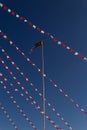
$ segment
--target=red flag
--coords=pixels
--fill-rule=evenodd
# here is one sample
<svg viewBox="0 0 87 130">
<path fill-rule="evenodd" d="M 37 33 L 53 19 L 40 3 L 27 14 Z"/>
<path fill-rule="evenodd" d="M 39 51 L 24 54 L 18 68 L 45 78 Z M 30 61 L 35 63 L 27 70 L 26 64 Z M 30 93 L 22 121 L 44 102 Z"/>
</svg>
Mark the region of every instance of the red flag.
<svg viewBox="0 0 87 130">
<path fill-rule="evenodd" d="M 43 45 L 43 43 L 44 42 L 40 41 L 37 43 L 31 48 L 30 53 L 31 54 L 34 50 L 35 49 Z"/>
</svg>

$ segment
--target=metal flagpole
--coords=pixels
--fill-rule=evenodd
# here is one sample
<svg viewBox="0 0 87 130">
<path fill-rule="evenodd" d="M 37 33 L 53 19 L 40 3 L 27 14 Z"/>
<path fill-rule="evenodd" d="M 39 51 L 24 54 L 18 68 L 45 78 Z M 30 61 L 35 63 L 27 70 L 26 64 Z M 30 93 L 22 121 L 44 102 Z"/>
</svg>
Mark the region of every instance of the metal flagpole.
<svg viewBox="0 0 87 130">
<path fill-rule="evenodd" d="M 43 76 L 44 72 L 44 52 L 43 41 L 41 41 L 42 43 L 42 81 L 43 93 L 43 109 L 44 115 L 43 124 L 43 128 L 44 126 L 43 130 L 46 130 L 46 125 L 45 112 L 45 87 L 44 74 Z"/>
</svg>

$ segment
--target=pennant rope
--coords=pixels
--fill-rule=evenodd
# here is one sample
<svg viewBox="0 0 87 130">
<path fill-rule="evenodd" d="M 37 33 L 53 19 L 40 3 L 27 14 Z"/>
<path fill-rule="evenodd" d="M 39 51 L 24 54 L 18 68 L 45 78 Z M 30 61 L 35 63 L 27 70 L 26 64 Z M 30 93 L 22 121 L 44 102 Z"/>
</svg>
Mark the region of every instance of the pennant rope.
<svg viewBox="0 0 87 130">
<path fill-rule="evenodd" d="M 33 104 L 37 110 L 39 110 L 40 113 L 44 116 L 45 116 L 46 120 L 47 118 L 48 120 L 56 129 L 57 130 L 63 130 L 57 125 L 56 124 L 46 113 L 43 112 L 43 111 L 40 107 L 32 97 L 28 91 L 23 87 L 22 83 L 20 83 L 14 74 L 5 63 L 3 59 L 0 57 L 0 60 L 4 67 L 12 77 L 14 80 L 19 86 L 28 97 L 32 100 Z"/>
<path fill-rule="evenodd" d="M 48 117 L 48 116 L 45 114 L 44 113 L 43 110 L 39 107 L 39 105 L 36 103 L 36 101 L 29 95 L 29 98 L 27 97 L 22 93 L 2 73 L 0 73 L 0 76 L 5 82 L 9 83 L 10 86 L 11 86 L 11 88 L 21 96 L 29 103 L 33 104 L 36 107 L 36 109 L 39 109 L 40 108 L 40 112 L 41 114 L 44 114 L 47 119 L 50 120 L 54 124 L 54 121 L 51 120 L 51 118 Z M 62 130 L 61 128 L 56 128 L 57 130 Z M 29 98 L 31 98 L 29 99 Z M 66 123 L 67 124 L 67 122 Z M 49 119 L 48 118 L 49 118 Z"/>
<path fill-rule="evenodd" d="M 10 45 L 14 47 L 17 51 L 17 52 L 23 56 L 25 58 L 23 59 L 27 59 L 25 60 L 30 64 L 35 68 L 36 68 L 37 71 L 47 79 L 48 79 L 48 80 L 51 84 L 53 86 L 62 94 L 71 102 L 73 103 L 76 108 L 77 108 L 83 113 L 87 115 L 87 111 L 85 111 L 85 109 L 80 106 L 75 100 L 70 97 L 67 93 L 62 90 L 60 86 L 56 84 L 53 80 L 49 78 L 47 74 L 44 73 L 43 75 L 43 73 L 39 67 L 34 63 L 33 62 L 29 57 L 25 55 L 25 54 L 21 49 L 20 51 L 19 47 L 15 46 L 17 45 L 12 42 L 14 41 L 12 41 L 4 34 L 5 33 L 0 30 L 0 34 L 6 41 L 10 43 Z M 19 69 L 19 68 L 18 67 L 18 69 Z"/>
<path fill-rule="evenodd" d="M 16 100 L 15 99 L 12 94 L 5 85 L 3 81 L 0 81 L 1 84 L 4 89 L 8 95 L 11 99 L 13 103 L 14 104 L 15 104 L 17 109 L 22 115 L 26 120 L 32 127 L 34 130 L 38 130 L 35 125 L 31 122 L 27 115 L 26 115 L 18 104 Z"/>
<path fill-rule="evenodd" d="M 5 76 L 2 73 L 0 73 L 0 76 L 2 79 L 4 79 L 5 82 L 8 82 L 11 87 L 16 92 L 21 96 L 29 103 L 33 104 L 36 107 L 36 109 L 38 109 L 39 110 L 40 109 L 40 112 L 42 115 L 45 115 L 45 117 L 54 125 L 55 122 L 45 114 L 44 114 L 43 110 L 40 108 L 40 106 L 36 103 L 36 101 L 30 96 L 30 94 L 28 94 L 29 95 L 29 98 L 28 97 L 24 96 L 24 94 L 19 91 L 11 82 L 9 82 L 9 80 L 7 78 L 5 78 Z M 56 130 L 63 130 L 60 127 L 58 127 L 58 125 L 55 124 Z M 29 100 L 30 97 L 30 100 Z M 67 124 L 67 122 L 66 123 Z M 58 127 L 58 128 L 57 127 Z"/>
<path fill-rule="evenodd" d="M 9 13 L 13 16 L 14 16 L 21 21 L 28 24 L 30 26 L 35 30 L 37 30 L 39 33 L 49 36 L 49 39 L 50 37 L 53 41 L 54 42 L 58 44 L 56 45 L 60 45 L 63 49 L 64 48 L 74 55 L 81 59 L 86 60 L 87 60 L 87 57 L 85 57 L 81 54 L 73 49 L 69 46 L 64 43 L 63 43 L 60 41 L 55 37 L 54 36 L 54 35 L 48 32 L 46 32 L 39 27 L 38 27 L 35 25 L 30 21 L 26 19 L 20 15 L 18 14 L 14 11 L 9 8 L 0 2 L 0 6 L 3 10 L 8 12 Z"/>
<path fill-rule="evenodd" d="M 18 130 L 18 128 L 8 113 L 0 101 L 0 107 L 3 112 L 6 116 L 6 117 L 14 128 L 16 129 L 14 130 Z"/>
<path fill-rule="evenodd" d="M 39 91 L 30 80 L 24 73 L 17 65 L 7 53 L 2 47 L 1 45 L 0 48 L 3 54 L 4 54 L 8 61 L 10 61 L 10 62 L 13 66 L 19 73 L 21 76 L 22 74 L 22 76 L 26 81 L 27 82 L 31 85 L 35 92 L 37 92 L 38 95 L 43 99 L 44 99 L 47 104 L 56 115 L 58 117 L 59 117 L 70 130 L 74 130 L 73 129 L 70 124 L 66 121 L 62 115 L 58 112 L 57 111 L 55 108 L 56 107 L 53 107 L 49 101 L 45 98 L 44 98 L 42 93 L 40 92 Z M 19 69 L 18 70 L 18 68 L 19 68 Z M 7 81 L 7 80 L 6 79 L 6 81 Z"/>
</svg>

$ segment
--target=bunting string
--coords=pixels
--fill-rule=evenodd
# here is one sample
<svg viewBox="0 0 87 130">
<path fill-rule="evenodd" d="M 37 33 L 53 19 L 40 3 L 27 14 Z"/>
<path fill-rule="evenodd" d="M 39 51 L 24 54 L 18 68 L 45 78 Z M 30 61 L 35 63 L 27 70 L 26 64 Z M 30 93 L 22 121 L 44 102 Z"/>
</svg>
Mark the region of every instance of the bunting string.
<svg viewBox="0 0 87 130">
<path fill-rule="evenodd" d="M 46 120 L 47 118 L 48 120 L 56 129 L 57 130 L 63 130 L 54 122 L 56 121 L 54 121 L 45 113 L 43 111 L 40 107 L 36 102 L 34 99 L 33 97 L 32 99 L 32 97 L 28 91 L 23 87 L 22 83 L 20 83 L 18 79 L 17 79 L 15 75 L 9 68 L 1 57 L 0 56 L 0 60 L 4 67 L 12 77 L 14 80 L 15 82 L 16 80 L 16 82 L 26 95 L 32 100 L 33 104 L 37 110 L 39 110 L 40 113 L 44 116 L 45 116 Z"/>
<path fill-rule="evenodd" d="M 27 24 L 33 28 L 33 29 L 38 31 L 40 33 L 44 35 L 50 36 L 48 37 L 50 38 L 54 41 L 53 42 L 57 43 L 57 45 L 59 45 L 63 48 L 64 48 L 74 55 L 81 59 L 86 60 L 87 60 L 87 57 L 85 57 L 77 51 L 76 51 L 69 46 L 65 44 L 67 43 L 63 43 L 60 41 L 55 37 L 54 36 L 54 35 L 48 32 L 46 32 L 39 27 L 35 25 L 30 21 L 26 19 L 17 13 L 6 6 L 2 3 L 0 1 L 0 6 L 3 10 L 7 12 L 13 16 L 14 16 L 21 21 Z"/>
<path fill-rule="evenodd" d="M 31 85 L 35 92 L 37 92 L 38 95 L 43 99 L 44 99 L 47 104 L 56 115 L 58 117 L 59 117 L 70 130 L 74 130 L 73 129 L 70 124 L 66 121 L 62 115 L 58 112 L 57 111 L 55 108 L 56 107 L 53 107 L 49 101 L 45 98 L 44 98 L 42 94 L 34 85 L 30 80 L 23 72 L 12 59 L 3 48 L 1 45 L 0 48 L 3 54 L 4 54 L 8 61 L 10 61 L 10 62 L 13 66 L 19 73 L 19 74 L 23 76 L 23 77 L 26 81 L 27 82 Z M 18 68 L 20 69 L 17 69 Z"/>
<path fill-rule="evenodd" d="M 59 45 L 63 48 L 64 48 L 74 55 L 81 59 L 86 61 L 87 59 L 87 57 L 86 57 L 73 49 L 64 43 L 63 43 L 56 38 L 53 34 L 46 32 L 39 27 L 35 25 L 31 22 L 20 15 L 18 14 L 14 11 L 10 9 L 6 6 L 1 3 L 0 2 L 0 7 L 3 8 L 4 11 L 6 11 L 17 18 L 21 21 L 25 22 L 26 23 L 30 26 L 35 30 L 36 30 L 40 33 L 44 35 L 46 35 L 50 37 L 53 41 L 54 42 L 58 45 Z M 87 115 L 87 111 L 84 109 L 74 100 L 65 92 L 50 78 L 44 73 L 41 70 L 34 62 L 33 64 L 33 61 L 24 54 L 25 53 L 21 51 L 10 39 L 0 30 L 0 33 L 6 41 L 8 41 L 10 44 L 11 45 L 15 47 L 18 53 L 22 54 L 22 55 L 28 62 L 30 64 L 44 77 L 50 82 L 52 86 L 53 86 L 62 94 L 71 102 L 73 103 L 75 107 L 77 107 L 80 111 L 86 115 Z M 32 103 L 33 105 L 34 103 L 35 108 L 38 109 L 40 112 L 44 117 L 45 114 L 45 118 L 49 120 L 52 125 L 57 129 L 55 130 L 62 130 L 52 119 L 48 117 L 36 102 L 30 95 L 28 92 L 18 80 L 10 69 L 5 63 L 3 59 L 0 56 L 0 60 L 1 62 L 7 70 L 12 77 L 16 82 L 22 89 L 23 90 L 25 91 L 25 94 L 27 94 L 29 98 L 27 98 L 22 92 L 21 94 L 20 92 L 13 84 L 9 82 L 10 86 L 15 90 L 13 91 L 20 93 L 20 95 L 25 98 L 25 100 Z M 59 114 L 55 108 L 49 103 L 47 99 L 43 97 L 42 93 L 39 92 L 39 91 L 30 80 L 20 69 L 15 63 L 9 56 L 3 48 L 0 48 L 3 53 L 4 53 L 6 57 L 11 63 L 15 68 L 23 77 L 33 88 L 34 86 L 34 89 L 37 93 L 38 91 L 39 96 L 41 96 L 52 110 L 64 123 L 70 130 L 74 130 L 73 129 L 69 123 L 65 120 L 61 114 Z M 6 92 L 10 97 L 11 98 L 13 103 L 17 105 L 16 106 L 19 111 L 26 120 L 33 128 L 35 130 L 37 130 L 36 126 L 32 123 L 20 107 L 17 103 L 13 96 L 9 91 L 2 80 L 0 82 L 3 87 L 6 91 Z M 5 109 L 0 102 L 0 108 L 1 108 L 3 112 L 14 127 L 17 130 L 19 129 L 17 127 Z M 4 77 L 4 81 L 9 81 L 5 78 Z M 39 108 L 41 109 L 39 110 L 38 108 Z M 30 97 L 30 101 L 29 99 Z"/>
<path fill-rule="evenodd" d="M 28 117 L 23 111 L 20 106 L 19 106 L 17 102 L 10 91 L 8 89 L 5 85 L 3 81 L 0 81 L 1 84 L 4 89 L 12 101 L 14 105 L 15 104 L 17 109 L 22 115 L 26 120 L 32 127 L 34 130 L 38 130 L 36 127 Z"/>
<path fill-rule="evenodd" d="M 0 101 L 0 107 L 3 112 L 6 116 L 6 117 L 14 128 L 16 129 L 14 130 L 18 130 L 18 128 L 8 113 Z"/>
<path fill-rule="evenodd" d="M 80 110 L 80 111 L 86 115 L 87 115 L 87 111 L 83 108 L 72 98 L 65 92 L 63 91 L 61 87 L 58 86 L 60 85 L 58 85 L 54 82 L 55 81 L 50 78 L 49 77 L 48 75 L 44 73 L 43 75 L 43 73 L 39 67 L 34 63 L 33 62 L 30 58 L 26 55 L 25 54 L 22 50 L 19 49 L 19 47 L 17 47 L 15 43 L 8 38 L 5 34 L 5 33 L 0 30 L 0 34 L 6 41 L 10 43 L 10 45 L 14 47 L 18 53 L 22 55 L 24 58 L 25 60 L 26 58 L 26 61 L 30 64 L 42 75 L 47 79 L 48 79 L 48 80 L 51 84 L 53 86 L 63 95 L 71 102 L 72 102 L 74 106 Z M 18 67 L 18 69 L 19 69 L 19 68 Z"/>
<path fill-rule="evenodd" d="M 42 110 L 36 102 L 30 95 L 29 98 L 27 97 L 22 93 L 2 73 L 0 73 L 0 77 L 11 86 L 12 89 L 19 94 L 19 95 L 22 96 L 27 102 L 33 104 L 36 107 L 36 109 L 39 109 L 40 108 L 40 113 L 45 115 L 46 118 L 49 118 L 48 120 L 51 120 L 52 123 L 54 123 L 54 121 L 51 120 L 51 118 L 49 118 L 46 114 L 44 114 L 43 110 Z M 63 130 L 61 128 L 56 128 L 57 130 Z M 64 123 L 69 124 L 67 122 Z M 29 99 L 29 98 L 31 98 Z"/>
</svg>

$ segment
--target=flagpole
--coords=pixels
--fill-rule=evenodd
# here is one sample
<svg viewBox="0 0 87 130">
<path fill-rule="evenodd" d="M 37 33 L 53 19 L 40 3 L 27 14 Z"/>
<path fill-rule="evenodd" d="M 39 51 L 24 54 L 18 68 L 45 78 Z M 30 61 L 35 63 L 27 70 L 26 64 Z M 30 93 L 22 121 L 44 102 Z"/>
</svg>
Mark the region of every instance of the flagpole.
<svg viewBox="0 0 87 130">
<path fill-rule="evenodd" d="M 43 40 L 42 42 L 42 81 L 43 93 L 43 110 L 44 114 L 43 125 L 43 130 L 46 130 L 46 125 L 45 112 L 45 87 L 44 74 L 43 76 L 44 72 L 44 49 Z"/>
</svg>

